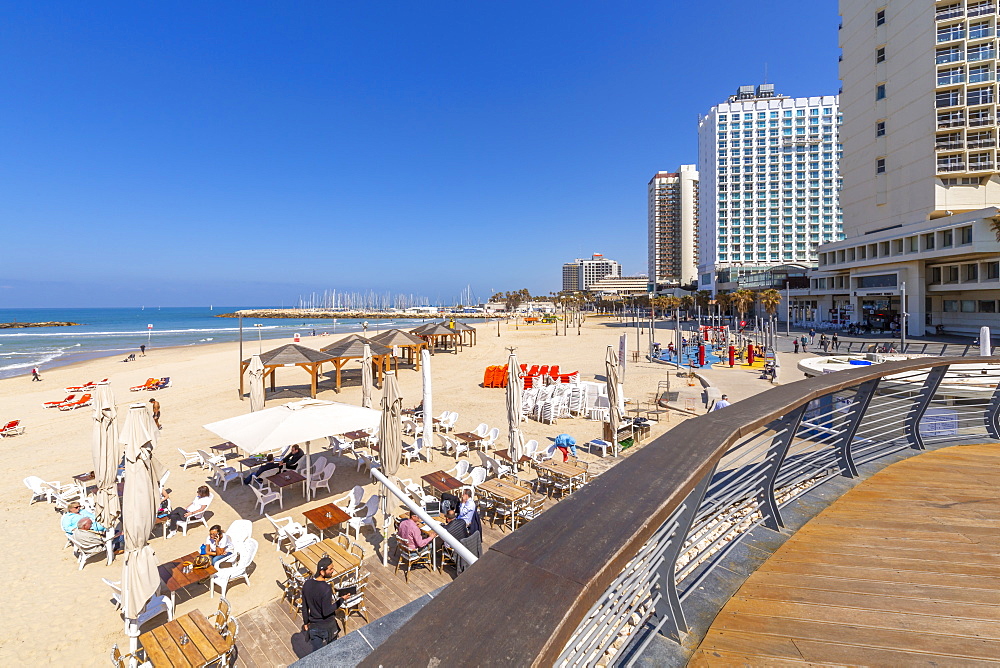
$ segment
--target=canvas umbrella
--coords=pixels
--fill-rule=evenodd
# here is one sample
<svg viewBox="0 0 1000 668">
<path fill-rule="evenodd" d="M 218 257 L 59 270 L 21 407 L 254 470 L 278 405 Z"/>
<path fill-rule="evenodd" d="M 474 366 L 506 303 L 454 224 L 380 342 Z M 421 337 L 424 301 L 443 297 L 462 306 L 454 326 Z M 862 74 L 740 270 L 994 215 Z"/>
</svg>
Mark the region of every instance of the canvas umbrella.
<svg viewBox="0 0 1000 668">
<path fill-rule="evenodd" d="M 258 355 L 252 355 L 248 369 L 250 388 L 250 408 L 251 412 L 262 410 L 265 406 L 265 395 L 263 375 L 265 370 L 263 363 Z"/>
<path fill-rule="evenodd" d="M 149 600 L 156 592 L 160 584 L 155 552 L 147 543 L 154 525 L 157 505 L 156 485 L 163 469 L 152 455 L 158 431 L 145 404 L 132 404 L 127 414 L 119 436 L 119 442 L 124 446 L 125 462 L 125 480 L 122 513 L 125 555 L 122 578 L 122 609 L 126 622 L 126 632 L 132 639 L 133 646 L 137 643 L 138 631 L 137 619 Z"/>
<path fill-rule="evenodd" d="M 516 471 L 524 451 L 523 438 L 520 430 L 521 416 L 521 405 L 522 381 L 520 376 L 518 362 L 515 354 L 511 352 L 508 362 L 508 375 L 506 391 L 506 403 L 509 433 L 510 448 L 509 455 Z"/>
<path fill-rule="evenodd" d="M 363 346 L 362 369 L 362 407 L 367 408 L 371 408 L 372 402 L 371 396 L 373 383 L 372 370 L 372 357 L 371 346 L 367 343 Z"/>
<path fill-rule="evenodd" d="M 94 432 L 92 451 L 95 479 L 97 487 L 95 510 L 98 523 L 112 531 L 121 517 L 121 500 L 117 493 L 117 472 L 123 449 L 118 442 L 118 434 L 116 421 L 117 413 L 114 397 L 109 383 L 103 381 L 97 387 L 93 413 L 94 419 Z"/>
<path fill-rule="evenodd" d="M 432 389 L 430 355 L 428 349 L 423 349 L 421 353 L 422 385 L 423 436 L 423 442 L 428 462 L 433 462 L 432 448 L 433 442 L 433 422 Z"/>
<path fill-rule="evenodd" d="M 606 381 L 609 404 L 609 419 L 613 453 L 618 454 L 618 441 L 617 434 L 621 420 L 620 397 L 620 389 L 618 371 L 618 356 L 612 347 L 608 345 L 606 356 Z"/>
<path fill-rule="evenodd" d="M 383 386 L 382 408 L 379 432 L 382 471 L 387 477 L 395 475 L 398 471 L 400 464 L 402 449 L 402 431 L 401 422 L 402 400 L 399 391 L 395 373 L 390 371 L 386 373 Z M 388 491 L 383 485 L 383 565 L 387 565 L 388 515 Z"/>
</svg>

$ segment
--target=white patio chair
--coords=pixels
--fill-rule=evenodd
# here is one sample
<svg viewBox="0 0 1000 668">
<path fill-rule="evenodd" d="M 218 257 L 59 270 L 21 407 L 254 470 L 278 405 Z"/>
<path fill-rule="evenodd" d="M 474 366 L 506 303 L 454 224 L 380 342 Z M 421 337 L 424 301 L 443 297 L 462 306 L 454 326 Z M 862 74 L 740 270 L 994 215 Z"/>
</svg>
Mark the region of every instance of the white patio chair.
<svg viewBox="0 0 1000 668">
<path fill-rule="evenodd" d="M 197 452 L 189 452 L 179 448 L 176 449 L 184 456 L 184 461 L 181 466 L 186 469 L 191 465 L 196 465 L 203 466 L 203 461 L 201 455 Z"/>
<path fill-rule="evenodd" d="M 440 433 L 437 434 L 442 448 L 446 454 L 454 455 L 456 459 L 463 453 L 468 454 L 469 450 L 469 446 L 466 444 Z"/>
<path fill-rule="evenodd" d="M 168 614 L 168 621 L 173 621 L 174 606 L 169 596 L 154 595 L 147 603 L 139 615 L 138 620 L 138 626 L 142 626 L 146 622 L 165 612 Z M 102 577 L 102 581 L 112 590 L 112 596 L 111 601 L 115 606 L 120 611 L 122 603 L 121 599 L 122 595 L 121 581 L 112 581 Z"/>
<path fill-rule="evenodd" d="M 196 524 L 201 524 L 207 528 L 208 526 L 205 515 L 214 499 L 214 494 L 210 495 L 207 503 L 200 511 L 177 521 L 177 525 L 181 528 L 182 534 L 186 536 L 189 526 Z"/>
<path fill-rule="evenodd" d="M 533 439 L 524 444 L 524 456 L 533 459 L 535 454 L 538 449 L 538 440 Z"/>
<path fill-rule="evenodd" d="M 83 496 L 79 487 L 74 484 L 60 485 L 58 481 L 52 483 L 43 481 L 41 484 L 42 489 L 46 491 L 50 501 L 54 502 L 57 509 L 64 509 L 68 506 L 70 502 L 81 500 Z"/>
<path fill-rule="evenodd" d="M 485 482 L 487 475 L 487 469 L 483 467 L 480 466 L 473 468 L 470 474 L 470 480 L 468 484 L 462 487 L 470 489 L 473 495 L 475 494 L 475 488 Z"/>
<path fill-rule="evenodd" d="M 458 413 L 453 411 L 449 411 L 446 418 L 441 423 L 439 429 L 443 432 L 452 432 L 454 429 L 459 417 Z"/>
<path fill-rule="evenodd" d="M 461 482 L 467 482 L 466 479 L 469 475 L 470 465 L 469 461 L 465 460 L 459 460 L 454 468 L 445 472 Z"/>
<path fill-rule="evenodd" d="M 488 434 L 489 430 L 489 426 L 485 423 L 480 423 L 473 431 L 477 436 L 484 437 Z"/>
<path fill-rule="evenodd" d="M 330 491 L 330 483 L 335 472 L 336 468 L 336 464 L 331 462 L 327 463 L 319 475 L 309 480 L 309 488 L 314 494 L 318 488 L 322 487 L 326 488 L 329 493 Z"/>
<path fill-rule="evenodd" d="M 121 601 L 122 591 L 120 581 L 115 582 L 102 577 L 102 581 L 112 589 L 111 602 L 114 605 L 116 609 L 120 609 L 122 605 L 122 599 Z"/>
<path fill-rule="evenodd" d="M 196 450 L 201 460 L 203 468 L 208 468 L 213 464 L 224 466 L 226 460 L 224 455 L 212 455 L 205 451 L 206 450 Z"/>
<path fill-rule="evenodd" d="M 401 457 L 405 460 L 404 462 L 407 466 L 415 459 L 419 459 L 423 454 L 423 437 L 419 437 L 415 440 L 414 444 L 408 447 L 404 447 L 401 452 Z"/>
<path fill-rule="evenodd" d="M 224 492 L 227 489 L 228 483 L 242 478 L 235 468 L 227 466 L 221 466 L 211 462 L 210 467 L 214 474 L 213 482 L 217 487 L 221 484 Z"/>
<path fill-rule="evenodd" d="M 229 583 L 235 580 L 242 579 L 249 585 L 249 577 L 247 569 L 253 561 L 258 549 L 258 542 L 251 537 L 238 549 L 236 563 L 232 566 L 221 567 L 211 578 L 209 583 L 210 591 L 210 596 L 214 598 L 214 591 L 217 585 L 220 589 L 220 596 L 225 597 Z"/>
<path fill-rule="evenodd" d="M 513 471 L 512 466 L 500 463 L 499 461 L 492 457 L 486 456 L 485 458 L 497 477 L 501 477 Z"/>
<path fill-rule="evenodd" d="M 379 504 L 382 497 L 374 495 L 367 500 L 365 507 L 365 515 L 362 517 L 353 517 L 348 520 L 348 530 L 353 529 L 356 538 L 360 538 L 360 529 L 364 526 L 370 526 L 374 529 L 376 528 L 375 521 L 376 516 L 379 510 Z"/>
<path fill-rule="evenodd" d="M 348 515 L 353 515 L 361 505 L 362 500 L 364 493 L 363 487 L 356 485 L 348 494 L 334 501 L 334 503 L 342 508 Z"/>
<path fill-rule="evenodd" d="M 107 556 L 107 565 L 111 565 L 114 555 L 112 544 L 114 539 L 113 531 L 109 531 L 102 544 L 86 550 L 80 545 L 74 537 L 69 536 L 68 539 L 73 548 L 75 556 L 78 558 L 78 570 L 82 570 L 86 562 L 94 556 Z"/>
<path fill-rule="evenodd" d="M 265 514 L 275 531 L 275 541 L 276 551 L 279 551 L 283 542 L 287 542 L 290 548 L 289 552 L 297 550 L 319 541 L 319 537 L 308 533 L 306 528 L 302 525 L 294 521 L 291 517 L 277 518 Z"/>
<path fill-rule="evenodd" d="M 493 447 L 498 437 L 500 432 L 499 428 L 494 428 L 489 431 L 484 440 L 480 442 L 480 443 L 484 450 L 486 450 Z"/>
<path fill-rule="evenodd" d="M 402 433 L 405 435 L 413 435 L 417 433 L 418 429 L 415 421 L 410 419 L 403 419 L 402 422 Z"/>
<path fill-rule="evenodd" d="M 282 495 L 278 492 L 273 490 L 268 486 L 259 486 L 251 485 L 250 488 L 257 498 L 257 504 L 261 514 L 264 514 L 264 509 L 268 504 L 276 501 L 279 502 L 279 507 L 283 510 L 283 502 Z"/>
<path fill-rule="evenodd" d="M 28 476 L 22 480 L 31 493 L 29 501 L 29 506 L 41 498 L 51 503 L 51 491 L 44 486 L 45 481 L 36 476 Z"/>
<path fill-rule="evenodd" d="M 336 436 L 328 436 L 329 443 L 329 447 L 335 456 L 342 456 L 349 452 L 354 452 L 354 446 L 353 442 L 342 439 Z"/>
<path fill-rule="evenodd" d="M 401 479 L 397 478 L 397 486 L 407 492 L 420 506 L 425 507 L 428 502 L 432 502 L 438 500 L 434 496 L 426 494 L 420 484 L 415 483 L 410 479 Z"/>
<path fill-rule="evenodd" d="M 370 475 L 372 470 L 381 468 L 381 463 L 374 457 L 368 457 L 361 453 L 357 453 L 358 461 L 358 471 L 360 471 L 363 465 Z"/>
<path fill-rule="evenodd" d="M 232 561 L 235 556 L 235 551 L 247 540 L 252 537 L 252 523 L 250 520 L 240 519 L 232 522 L 225 533 L 231 540 L 233 544 L 233 554 L 220 562 L 220 563 Z"/>
</svg>

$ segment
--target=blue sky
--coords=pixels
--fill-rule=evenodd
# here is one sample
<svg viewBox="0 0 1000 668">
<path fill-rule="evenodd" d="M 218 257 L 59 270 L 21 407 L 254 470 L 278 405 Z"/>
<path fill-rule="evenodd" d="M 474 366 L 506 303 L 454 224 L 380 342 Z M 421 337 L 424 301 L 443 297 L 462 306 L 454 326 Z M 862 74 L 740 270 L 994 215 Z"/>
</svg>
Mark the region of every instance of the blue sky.
<svg viewBox="0 0 1000 668">
<path fill-rule="evenodd" d="M 795 96 L 837 93 L 837 9 L 834 0 L 717 1 L 713 3 L 507 2 L 335 2 L 5 3 L 0 10 L 0 85 L 5 93 L 0 101 L 0 221 L 4 249 L 0 270 L 0 307 L 174 305 L 291 303 L 299 294 L 327 289 L 411 292 L 452 301 L 468 283 L 482 299 L 492 290 L 528 288 L 541 294 L 559 288 L 561 262 L 598 251 L 621 261 L 627 273 L 645 273 L 646 183 L 655 171 L 696 161 L 696 117 L 744 84 L 772 81 L 780 92 Z"/>
</svg>

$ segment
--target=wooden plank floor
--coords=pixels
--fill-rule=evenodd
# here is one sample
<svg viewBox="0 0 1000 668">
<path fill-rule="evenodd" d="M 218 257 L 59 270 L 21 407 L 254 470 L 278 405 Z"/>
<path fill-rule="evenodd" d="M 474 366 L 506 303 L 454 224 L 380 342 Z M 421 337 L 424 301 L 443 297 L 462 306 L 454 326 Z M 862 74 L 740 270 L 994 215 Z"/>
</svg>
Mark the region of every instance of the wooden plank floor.
<svg viewBox="0 0 1000 668">
<path fill-rule="evenodd" d="M 1000 445 L 985 444 L 944 448 L 895 463 L 853 489 L 803 527 L 746 581 L 718 616 L 692 659 L 692 665 L 981 665 L 1000 665 Z"/>
<path fill-rule="evenodd" d="M 236 666 L 250 668 L 286 666 L 310 651 L 301 632 L 301 615 L 297 612 L 293 613 L 281 598 L 238 616 L 239 629 Z M 380 554 L 369 554 L 364 561 L 363 568 L 372 574 L 366 596 L 369 621 L 373 621 L 434 590 L 451 582 L 456 576 L 454 568 L 449 567 L 441 572 L 419 567 L 410 573 L 407 581 L 402 570 L 394 574 L 395 559 L 390 558 L 388 567 L 382 567 Z M 485 522 L 483 550 L 511 532 L 504 532 Z M 360 616 L 351 616 L 347 631 L 353 631 L 367 623 Z M 547 499 L 545 508 L 551 507 L 554 502 Z M 280 591 L 275 584 L 275 595 L 280 596 Z"/>
</svg>

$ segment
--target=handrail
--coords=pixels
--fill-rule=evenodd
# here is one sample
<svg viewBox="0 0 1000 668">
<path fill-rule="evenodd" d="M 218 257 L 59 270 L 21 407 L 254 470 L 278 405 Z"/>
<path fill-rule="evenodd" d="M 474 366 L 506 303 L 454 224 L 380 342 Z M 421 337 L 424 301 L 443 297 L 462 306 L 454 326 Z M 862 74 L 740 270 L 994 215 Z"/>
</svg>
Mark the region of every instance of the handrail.
<svg viewBox="0 0 1000 668">
<path fill-rule="evenodd" d="M 462 577 L 449 585 L 359 665 L 370 666 L 415 665 L 491 665 L 554 666 L 587 615 L 660 529 L 690 505 L 698 506 L 710 476 L 736 443 L 780 422 L 786 438 L 774 471 L 786 454 L 809 402 L 855 388 L 858 408 L 840 450 L 844 470 L 854 467 L 849 447 L 879 382 L 889 376 L 909 378 L 917 371 L 927 378 L 919 392 L 905 391 L 914 404 L 902 418 L 913 447 L 921 447 L 918 426 L 949 366 L 1000 363 L 1000 357 L 911 359 L 849 369 L 780 386 L 718 411 L 685 421 L 617 465 L 528 524 L 493 545 L 471 570 L 475 577 Z M 988 432 L 996 438 L 1000 391 L 996 389 L 985 412 Z M 792 481 L 798 473 L 794 466 L 784 477 Z M 893 389 L 893 377 L 883 383 Z"/>
</svg>

